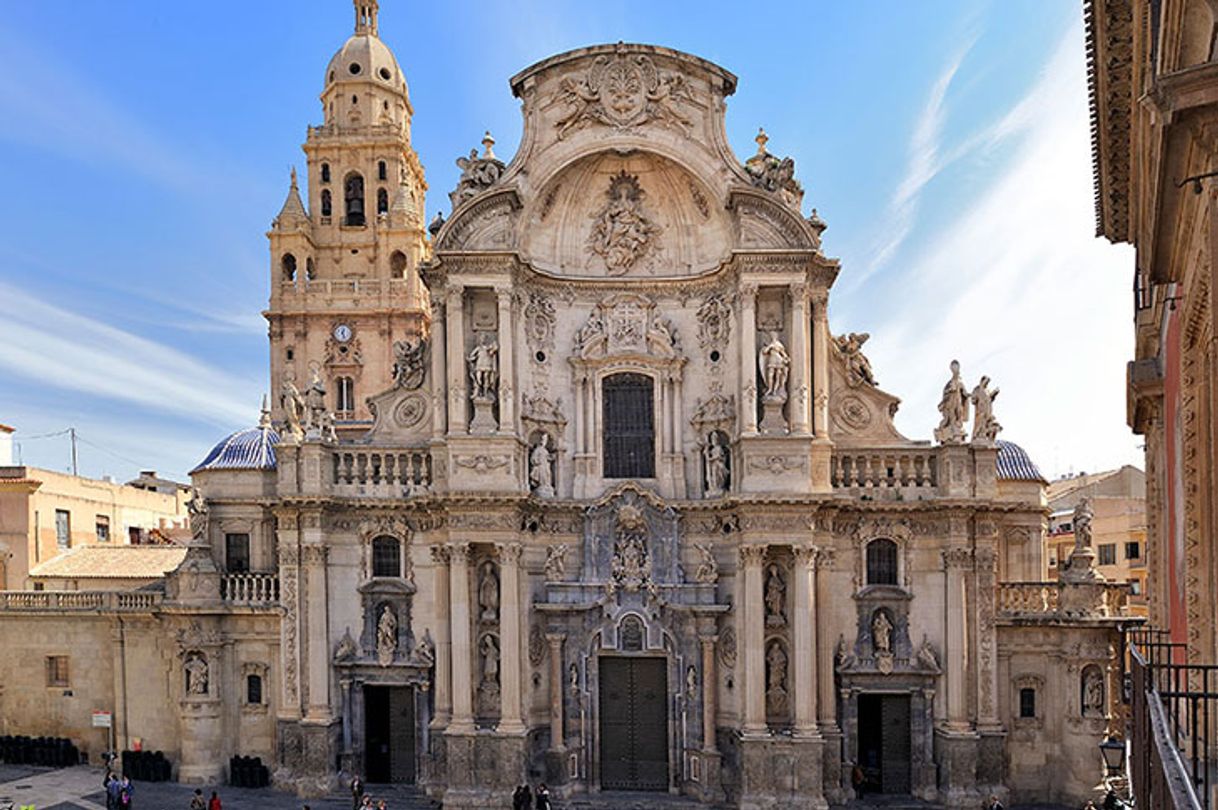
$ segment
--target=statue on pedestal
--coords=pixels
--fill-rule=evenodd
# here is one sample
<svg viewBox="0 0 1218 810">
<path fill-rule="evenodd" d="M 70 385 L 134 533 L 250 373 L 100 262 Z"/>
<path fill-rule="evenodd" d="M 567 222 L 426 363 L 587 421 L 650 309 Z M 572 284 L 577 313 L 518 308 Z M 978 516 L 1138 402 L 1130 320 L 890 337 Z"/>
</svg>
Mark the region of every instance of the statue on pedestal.
<svg viewBox="0 0 1218 810">
<path fill-rule="evenodd" d="M 379 663 L 383 666 L 388 666 L 393 661 L 397 648 L 398 641 L 397 636 L 397 620 L 391 605 L 384 605 L 378 621 L 377 632 L 377 643 L 376 647 Z"/>
<path fill-rule="evenodd" d="M 540 497 L 547 498 L 554 497 L 555 493 L 552 477 L 552 465 L 553 457 L 549 446 L 550 438 L 547 433 L 542 433 L 538 442 L 530 452 L 530 462 L 529 479 L 534 493 Z"/>
<path fill-rule="evenodd" d="M 978 384 L 970 395 L 974 411 L 974 419 L 972 441 L 979 444 L 993 444 L 1002 426 L 995 419 L 993 413 L 993 402 L 998 395 L 1000 389 L 989 390 L 990 379 L 988 376 L 982 376 Z"/>
<path fill-rule="evenodd" d="M 942 416 L 940 424 L 934 431 L 934 437 L 940 444 L 962 444 L 965 438 L 964 425 L 968 418 L 969 408 L 969 395 L 960 377 L 960 364 L 954 359 L 950 365 L 952 376 L 945 385 L 938 408 Z"/>
<path fill-rule="evenodd" d="M 707 444 L 703 451 L 705 472 L 705 496 L 710 497 L 715 497 L 723 495 L 728 485 L 728 451 L 723 445 L 718 433 L 713 431 L 708 435 Z"/>
<path fill-rule="evenodd" d="M 474 400 L 481 400 L 486 401 L 494 399 L 498 381 L 497 356 L 498 350 L 492 335 L 486 334 L 473 348 L 467 358 L 470 364 L 471 396 Z"/>
<path fill-rule="evenodd" d="M 786 388 L 790 365 L 790 356 L 776 331 L 771 331 L 767 342 L 759 352 L 759 365 L 765 385 L 764 399 L 770 400 L 785 401 L 787 394 Z"/>
</svg>

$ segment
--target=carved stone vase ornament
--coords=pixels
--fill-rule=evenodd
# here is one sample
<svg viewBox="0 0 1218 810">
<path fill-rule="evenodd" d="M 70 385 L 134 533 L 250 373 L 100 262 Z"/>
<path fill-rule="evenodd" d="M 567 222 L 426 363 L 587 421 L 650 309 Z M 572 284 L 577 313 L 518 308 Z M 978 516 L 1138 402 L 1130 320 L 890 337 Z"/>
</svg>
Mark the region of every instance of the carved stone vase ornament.
<svg viewBox="0 0 1218 810">
<path fill-rule="evenodd" d="M 462 171 L 457 187 L 450 194 L 450 201 L 454 209 L 498 182 L 505 169 L 505 164 L 493 154 L 494 139 L 488 130 L 482 141 L 484 151 L 480 158 L 476 149 L 472 149 L 467 157 L 458 158 L 455 163 Z"/>
<path fill-rule="evenodd" d="M 552 498 L 555 494 L 552 471 L 553 457 L 549 446 L 550 438 L 548 434 L 542 433 L 538 442 L 530 452 L 530 460 L 529 479 L 533 491 L 538 497 L 547 498 Z"/>
<path fill-rule="evenodd" d="M 380 614 L 377 627 L 377 639 L 376 648 L 378 661 L 381 666 L 389 666 L 393 661 L 398 647 L 397 631 L 398 625 L 396 615 L 390 605 L 384 605 Z"/>
<path fill-rule="evenodd" d="M 393 348 L 395 361 L 392 372 L 395 386 L 406 390 L 416 390 L 423 384 L 426 373 L 427 340 L 423 338 L 412 339 L 409 338 L 393 342 Z"/>
<path fill-rule="evenodd" d="M 659 251 L 656 239 L 662 229 L 644 211 L 642 202 L 645 195 L 636 177 L 623 170 L 611 178 L 604 205 L 593 217 L 593 226 L 588 238 L 588 246 L 592 253 L 600 257 L 609 275 L 621 275 L 627 273 L 646 257 Z"/>
<path fill-rule="evenodd" d="M 934 431 L 935 440 L 942 444 L 962 444 L 965 439 L 964 425 L 969 415 L 969 395 L 961 378 L 959 361 L 953 360 L 950 365 L 951 377 L 944 387 L 942 396 L 938 408 L 942 418 L 939 425 Z"/>
<path fill-rule="evenodd" d="M 795 177 L 795 164 L 793 159 L 789 157 L 780 158 L 769 153 L 766 148 L 769 139 L 764 129 L 760 129 L 754 141 L 758 144 L 758 152 L 745 162 L 744 167 L 755 187 L 778 194 L 786 204 L 798 207 L 803 197 L 803 189 Z"/>
<path fill-rule="evenodd" d="M 993 402 L 999 394 L 999 388 L 989 389 L 990 380 L 989 376 L 982 376 L 971 394 L 974 416 L 972 440 L 975 444 L 988 445 L 993 445 L 997 435 L 1001 430 L 1001 426 L 994 417 L 993 410 Z"/>
</svg>

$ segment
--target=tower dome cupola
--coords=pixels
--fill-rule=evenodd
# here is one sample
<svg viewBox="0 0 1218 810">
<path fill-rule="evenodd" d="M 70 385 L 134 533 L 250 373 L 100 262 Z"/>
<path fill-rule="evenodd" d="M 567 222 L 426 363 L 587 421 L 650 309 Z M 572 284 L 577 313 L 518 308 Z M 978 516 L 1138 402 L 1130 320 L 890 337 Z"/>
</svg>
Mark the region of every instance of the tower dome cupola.
<svg viewBox="0 0 1218 810">
<path fill-rule="evenodd" d="M 392 52 L 378 37 L 377 0 L 354 0 L 356 22 L 354 31 L 330 61 L 326 69 L 325 87 L 328 92 L 338 83 L 357 82 L 368 82 L 403 93 L 406 89 L 405 79 Z"/>
</svg>

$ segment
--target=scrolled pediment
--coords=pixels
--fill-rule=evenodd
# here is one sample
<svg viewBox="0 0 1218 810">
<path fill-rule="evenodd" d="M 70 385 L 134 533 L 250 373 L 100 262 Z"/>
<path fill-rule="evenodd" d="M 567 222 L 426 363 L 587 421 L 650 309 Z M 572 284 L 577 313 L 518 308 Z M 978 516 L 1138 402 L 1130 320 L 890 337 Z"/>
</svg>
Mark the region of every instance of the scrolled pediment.
<svg viewBox="0 0 1218 810">
<path fill-rule="evenodd" d="M 520 197 L 514 189 L 509 188 L 486 192 L 482 197 L 474 199 L 458 209 L 437 235 L 436 246 L 437 251 L 452 250 L 456 251 L 487 250 L 501 251 L 514 249 L 517 243 L 516 234 L 517 213 L 521 207 Z"/>
<path fill-rule="evenodd" d="M 808 224 L 791 209 L 768 195 L 751 190 L 737 189 L 732 192 L 729 199 L 729 208 L 734 212 L 737 246 L 746 249 L 802 249 L 819 250 L 819 240 Z"/>
</svg>

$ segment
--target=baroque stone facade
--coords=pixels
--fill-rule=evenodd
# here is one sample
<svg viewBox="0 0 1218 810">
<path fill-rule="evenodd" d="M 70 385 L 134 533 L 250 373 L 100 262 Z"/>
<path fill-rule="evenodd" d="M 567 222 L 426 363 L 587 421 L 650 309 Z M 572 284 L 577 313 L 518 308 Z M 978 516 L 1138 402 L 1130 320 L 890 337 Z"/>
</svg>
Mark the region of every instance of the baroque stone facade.
<svg viewBox="0 0 1218 810">
<path fill-rule="evenodd" d="M 369 781 L 416 781 L 451 807 L 504 806 L 520 781 L 544 781 L 563 797 L 614 789 L 657 790 L 740 807 L 822 807 L 850 798 L 854 762 L 874 789 L 972 808 L 991 793 L 1029 800 L 1079 799 L 1098 780 L 1096 744 L 1115 705 L 1113 667 L 1119 591 L 1096 583 L 1067 599 L 1068 585 L 1040 582 L 1040 544 L 1023 540 L 1043 530 L 1043 480 L 997 433 L 984 382 L 971 398 L 984 423 L 969 434 L 970 400 L 957 368 L 945 390 L 939 445 L 904 438 L 891 421 L 900 400 L 878 388 L 860 334 L 833 337 L 826 308 L 840 265 L 820 250 L 824 221 L 803 215 L 793 163 L 765 150 L 742 162 L 727 145 L 723 114 L 737 77 L 705 60 L 662 47 L 619 44 L 583 48 L 546 59 L 511 79 L 525 118 L 520 150 L 505 166 L 490 151 L 465 157 L 451 215 L 422 233 L 422 172 L 407 139 L 411 108 L 399 67 L 376 33 L 376 2 L 356 0 L 357 31 L 327 68 L 324 125 L 309 129 L 307 210 L 295 182 L 272 231 L 271 384 L 280 395 L 253 440 L 270 454 L 227 445 L 194 472 L 199 532 L 164 595 L 139 606 L 143 622 L 168 613 L 182 630 L 156 660 L 176 677 L 145 701 L 172 709 L 154 735 L 128 719 L 122 733 L 173 754 L 183 780 L 221 778 L 226 756 L 258 752 L 273 762 L 276 783 L 316 795 L 357 771 Z M 65 611 L 49 601 L 2 611 L 5 637 Z M 267 711 L 234 710 L 237 677 L 266 679 Z M 227 571 L 234 534 L 247 537 L 254 574 Z M 389 210 L 372 213 L 385 176 Z M 119 607 L 91 619 L 106 628 Z"/>
</svg>

